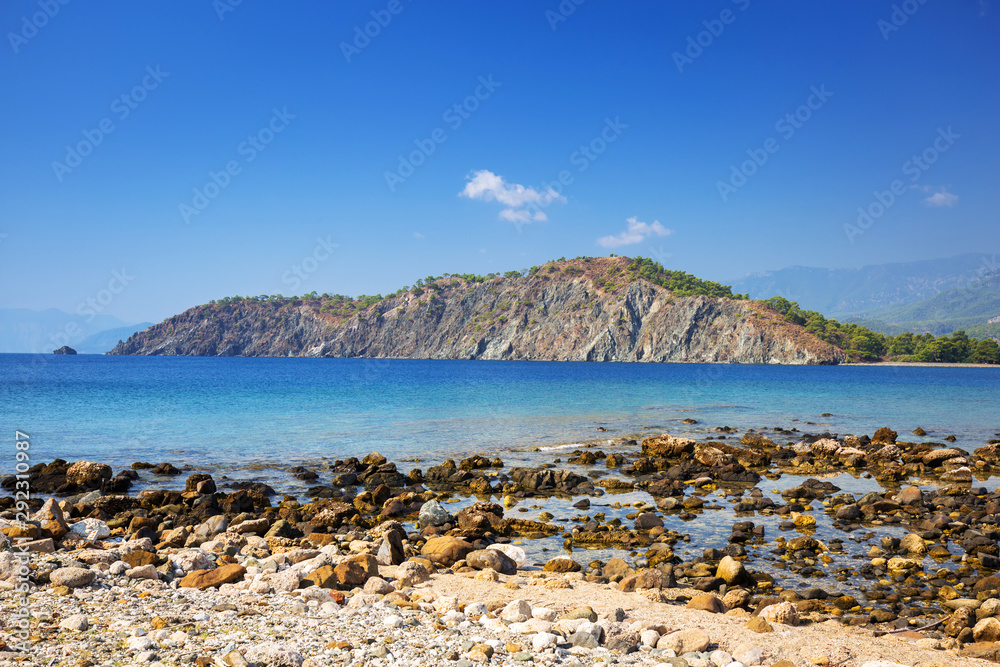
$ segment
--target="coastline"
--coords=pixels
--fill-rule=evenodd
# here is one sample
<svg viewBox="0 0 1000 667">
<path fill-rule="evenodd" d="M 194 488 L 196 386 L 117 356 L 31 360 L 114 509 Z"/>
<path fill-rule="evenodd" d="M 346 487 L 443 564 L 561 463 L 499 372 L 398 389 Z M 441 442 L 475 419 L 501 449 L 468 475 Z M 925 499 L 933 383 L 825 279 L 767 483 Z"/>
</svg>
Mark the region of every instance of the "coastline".
<svg viewBox="0 0 1000 667">
<path fill-rule="evenodd" d="M 522 662 L 592 664 L 610 657 L 636 665 L 708 666 L 712 650 L 744 654 L 793 665 L 826 664 L 858 667 L 875 658 L 906 659 L 908 665 L 973 664 L 970 655 L 1000 655 L 1000 562 L 993 537 L 1000 492 L 978 488 L 977 478 L 1000 473 L 1000 442 L 969 452 L 903 440 L 890 429 L 841 439 L 790 432 L 747 432 L 741 436 L 721 426 L 700 441 L 663 434 L 621 441 L 606 455 L 597 443 L 550 452 L 552 463 L 531 469 L 476 455 L 404 474 L 378 453 L 287 472 L 306 480 L 330 476 L 305 504 L 276 494 L 264 484 L 231 485 L 202 472 L 185 477 L 170 464 L 115 472 L 104 464 L 86 461 L 31 469 L 37 501 L 29 523 L 18 526 L 10 509 L 0 514 L 2 531 L 32 551 L 32 591 L 40 637 L 77 638 L 67 619 L 118 637 L 110 647 L 79 639 L 96 656 L 110 648 L 145 662 L 245 652 L 248 660 L 269 650 L 250 642 L 250 626 L 292 639 L 298 659 L 260 664 L 322 664 L 387 658 L 394 647 L 439 643 L 458 659 L 509 665 Z M 600 626 L 580 633 L 564 616 L 586 601 Z M 156 474 L 174 483 L 130 496 L 131 479 Z M 505 605 L 518 597 L 541 609 L 520 620 L 504 617 Z M 10 552 L 0 552 L 2 596 L 12 595 L 13 561 Z M 351 634 L 351 649 L 321 643 L 322 626 Z M 873 478 L 882 491 L 842 491 L 845 472 L 850 479 Z M 232 629 L 227 644 L 200 641 L 213 623 Z M 240 624 L 238 613 L 265 606 L 263 617 Z M 678 632 L 686 632 L 700 648 L 692 655 Z M 191 603 L 203 610 L 193 616 L 179 613 Z M 133 621 L 115 625 L 126 609 Z M 283 619 L 295 617 L 294 633 Z M 895 633 L 873 642 L 874 633 Z"/>
<path fill-rule="evenodd" d="M 919 362 L 841 362 L 841 366 L 904 367 L 928 367 L 951 368 L 1000 368 L 1000 364 L 949 363 Z"/>
</svg>

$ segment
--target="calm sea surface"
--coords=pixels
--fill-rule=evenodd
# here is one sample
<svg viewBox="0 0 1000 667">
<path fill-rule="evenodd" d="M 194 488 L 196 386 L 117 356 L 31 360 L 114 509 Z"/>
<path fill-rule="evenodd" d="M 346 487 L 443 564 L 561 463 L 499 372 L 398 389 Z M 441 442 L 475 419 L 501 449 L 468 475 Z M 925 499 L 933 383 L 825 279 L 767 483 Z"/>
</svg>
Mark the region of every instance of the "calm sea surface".
<svg viewBox="0 0 1000 667">
<path fill-rule="evenodd" d="M 0 354 L 0 428 L 12 441 L 15 428 L 31 433 L 33 460 L 91 458 L 119 468 L 140 460 L 228 469 L 285 467 L 290 463 L 359 456 L 376 449 L 393 460 L 416 458 L 419 466 L 476 452 L 500 454 L 650 431 L 702 436 L 713 426 L 730 425 L 739 429 L 773 427 L 797 428 L 804 432 L 868 433 L 885 424 L 903 433 L 921 425 L 931 441 L 957 434 L 958 446 L 972 450 L 1000 432 L 1000 369 L 974 368 L 780 366 L 328 359 L 120 357 Z M 679 422 L 689 417 L 700 421 L 692 427 Z"/>
<path fill-rule="evenodd" d="M 888 425 L 910 440 L 938 441 L 955 433 L 958 446 L 971 451 L 1000 433 L 1000 368 L 834 367 L 327 359 L 188 358 L 27 355 L 0 354 L 0 430 L 11 443 L 9 465 L 0 474 L 13 473 L 14 429 L 30 433 L 32 462 L 87 459 L 109 463 L 117 470 L 137 461 L 166 462 L 212 473 L 217 480 L 253 479 L 268 482 L 280 492 L 304 496 L 307 485 L 286 472 L 291 465 L 314 465 L 323 484 L 329 474 L 321 464 L 378 450 L 406 470 L 478 452 L 500 456 L 507 465 L 536 465 L 565 456 L 578 442 L 633 455 L 635 449 L 609 444 L 611 437 L 667 432 L 705 438 L 712 427 L 728 425 L 740 430 L 781 427 L 806 433 L 867 434 Z M 676 547 L 683 558 L 697 557 L 705 546 L 724 546 L 731 529 L 735 499 L 719 489 L 706 497 L 706 509 L 692 521 L 683 521 L 674 513 L 663 516 L 667 528 L 691 534 L 693 539 Z M 903 527 L 882 527 L 879 533 L 846 534 L 832 528 L 830 516 L 816 510 L 817 538 L 849 537 L 844 554 L 835 556 L 832 567 L 857 568 L 855 557 L 868 552 L 872 538 L 906 534 Z M 535 519 L 543 509 L 568 526 L 581 515 L 569 499 L 529 499 L 506 511 L 508 515 Z M 594 498 L 591 511 L 625 519 L 632 503 L 653 501 L 644 491 Z M 806 583 L 776 566 L 763 545 L 751 547 L 754 569 L 763 569 L 794 586 Z M 872 479 L 844 473 L 831 480 L 845 491 L 860 493 L 880 488 Z M 525 543 L 529 556 L 541 563 L 563 547 L 559 537 Z M 781 503 L 779 491 L 800 484 L 803 478 L 788 474 L 758 484 L 765 494 Z M 175 489 L 182 479 L 144 475 L 133 490 L 158 486 Z M 613 548 L 575 553 L 580 563 L 622 554 Z M 773 539 L 782 517 L 754 515 Z M 615 473 L 602 466 L 568 466 L 583 474 Z M 853 593 L 855 582 L 838 584 L 827 578 L 824 585 Z M 919 425 L 929 433 L 925 439 L 908 434 Z M 456 499 L 453 511 L 474 499 Z M 994 489 L 998 479 L 976 482 Z M 795 439 L 778 435 L 778 443 Z"/>
</svg>

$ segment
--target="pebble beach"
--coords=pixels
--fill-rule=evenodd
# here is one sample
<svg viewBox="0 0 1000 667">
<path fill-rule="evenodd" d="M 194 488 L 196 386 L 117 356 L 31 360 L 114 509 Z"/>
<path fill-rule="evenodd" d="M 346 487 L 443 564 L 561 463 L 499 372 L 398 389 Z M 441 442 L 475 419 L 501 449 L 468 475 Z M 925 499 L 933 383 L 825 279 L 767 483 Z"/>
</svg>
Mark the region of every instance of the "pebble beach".
<svg viewBox="0 0 1000 667">
<path fill-rule="evenodd" d="M 554 464 L 531 468 L 508 467 L 500 460 L 477 455 L 404 474 L 377 452 L 292 474 L 321 481 L 307 503 L 260 484 L 225 489 L 205 472 L 186 475 L 173 464 L 137 464 L 119 472 L 100 462 L 60 460 L 34 466 L 27 477 L 38 492 L 22 513 L 10 496 L 2 498 L 0 569 L 0 665 L 326 665 L 623 664 L 704 667 L 876 666 L 987 665 L 1000 654 L 1000 583 L 996 525 L 1000 496 L 980 485 L 1000 460 L 1000 443 L 988 443 L 972 452 L 924 443 L 914 444 L 887 428 L 868 436 L 782 438 L 757 432 L 728 437 L 722 427 L 704 442 L 665 434 L 622 442 L 611 455 L 589 446 L 559 453 L 577 466 L 591 466 L 601 474 L 580 475 Z M 670 527 L 679 519 L 693 527 L 724 497 L 733 512 L 729 539 L 693 544 L 692 535 Z M 580 509 L 574 522 L 520 518 L 517 505 L 559 498 Z M 857 496 L 823 480 L 846 471 L 878 481 L 883 490 Z M 132 481 L 149 475 L 176 482 L 175 488 L 128 492 Z M 610 519 L 602 509 L 624 492 L 647 494 Z M 779 477 L 794 478 L 776 503 L 760 489 Z M 869 550 L 845 569 L 844 540 L 856 540 Z M 531 544 L 563 544 L 541 560 Z M 817 532 L 817 518 L 832 521 L 833 532 Z M 613 557 L 591 558 L 586 548 L 595 546 Z"/>
</svg>

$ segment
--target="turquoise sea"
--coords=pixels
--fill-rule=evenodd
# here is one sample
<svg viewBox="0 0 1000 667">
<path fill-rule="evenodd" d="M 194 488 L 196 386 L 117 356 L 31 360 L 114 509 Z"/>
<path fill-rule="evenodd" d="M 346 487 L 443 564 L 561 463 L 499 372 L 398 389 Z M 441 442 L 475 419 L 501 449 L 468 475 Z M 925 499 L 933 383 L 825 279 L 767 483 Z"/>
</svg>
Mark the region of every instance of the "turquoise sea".
<svg viewBox="0 0 1000 667">
<path fill-rule="evenodd" d="M 15 428 L 31 435 L 31 462 L 89 459 L 109 463 L 117 470 L 137 461 L 170 462 L 190 472 L 207 470 L 218 480 L 258 480 L 305 500 L 306 487 L 326 482 L 323 464 L 377 450 L 406 470 L 478 452 L 502 458 L 507 466 L 555 462 L 582 444 L 632 454 L 637 450 L 608 442 L 614 437 L 666 432 L 704 438 L 717 426 L 732 426 L 739 431 L 780 427 L 805 433 L 866 434 L 887 425 L 909 440 L 940 441 L 950 433 L 958 436 L 955 445 L 972 451 L 1000 433 L 1000 368 L 844 367 L 327 359 L 114 357 L 1 354 L 0 359 L 0 429 L 11 442 L 9 471 L 0 466 L 0 475 L 13 472 Z M 736 499 L 721 489 L 705 495 L 706 508 L 688 522 L 674 512 L 663 515 L 666 527 L 692 536 L 675 548 L 685 560 L 700 555 L 705 546 L 724 546 L 732 525 Z M 884 526 L 877 532 L 847 534 L 833 528 L 830 516 L 816 510 L 817 537 L 846 539 L 844 553 L 835 556 L 830 568 L 857 568 L 857 560 L 883 535 L 904 536 L 903 526 Z M 507 510 L 507 515 L 535 519 L 544 509 L 569 527 L 585 513 L 572 507 L 573 499 L 528 499 Z M 590 511 L 625 520 L 633 503 L 653 501 L 644 491 L 593 497 Z M 784 570 L 764 544 L 749 546 L 752 565 L 795 587 L 808 581 Z M 559 536 L 523 544 L 530 557 L 539 563 L 566 547 Z M 830 479 L 845 491 L 858 494 L 880 489 L 873 479 L 846 473 Z M 801 484 L 804 478 L 788 474 L 760 481 L 761 491 L 780 504 L 780 490 Z M 132 491 L 153 487 L 176 488 L 184 480 L 144 474 Z M 293 465 L 314 466 L 321 479 L 306 485 L 286 472 Z M 574 557 L 582 563 L 623 554 L 616 549 L 576 550 Z M 781 517 L 756 515 L 751 520 L 764 525 L 770 539 L 779 534 Z M 852 593 L 858 582 L 825 580 L 824 587 Z M 561 463 L 583 474 L 616 474 L 599 464 L 590 468 Z M 975 484 L 995 488 L 999 479 L 980 479 Z M 929 433 L 922 439 L 909 433 L 918 425 Z M 456 498 L 453 511 L 475 499 Z M 795 436 L 780 435 L 777 442 L 795 441 Z"/>
<path fill-rule="evenodd" d="M 702 436 L 713 426 L 729 425 L 738 429 L 780 427 L 810 432 L 869 434 L 882 425 L 907 433 L 920 425 L 930 441 L 957 434 L 957 446 L 972 450 L 1000 432 L 1000 369 L 845 366 L 786 366 L 265 358 L 223 358 L 75 356 L 0 354 L 0 428 L 13 440 L 15 428 L 31 434 L 33 461 L 89 459 L 107 462 L 117 469 L 139 460 L 236 471 L 250 467 L 269 477 L 293 463 L 360 456 L 377 449 L 392 460 L 419 459 L 418 466 L 477 452 L 529 456 L 531 450 L 649 431 Z M 697 425 L 682 425 L 683 418 L 697 419 Z"/>
</svg>

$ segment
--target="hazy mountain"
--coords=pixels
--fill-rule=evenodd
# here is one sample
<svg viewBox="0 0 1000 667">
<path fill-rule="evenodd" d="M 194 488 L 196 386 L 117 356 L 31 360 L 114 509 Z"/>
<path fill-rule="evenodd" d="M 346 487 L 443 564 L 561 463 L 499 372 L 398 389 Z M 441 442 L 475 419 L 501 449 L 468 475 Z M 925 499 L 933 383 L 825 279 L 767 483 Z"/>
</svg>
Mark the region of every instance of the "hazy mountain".
<svg viewBox="0 0 1000 667">
<path fill-rule="evenodd" d="M 749 293 L 751 298 L 767 298 L 773 296 L 782 296 L 798 303 L 803 308 L 841 319 L 851 315 L 858 316 L 882 308 L 914 303 L 934 296 L 949 289 L 964 287 L 997 270 L 997 255 L 976 253 L 956 256 L 951 258 L 865 266 L 851 269 L 829 269 L 794 266 L 775 271 L 751 274 L 732 282 L 733 292 Z"/>
<path fill-rule="evenodd" d="M 110 329 L 93 334 L 80 341 L 75 348 L 80 354 L 103 354 L 108 352 L 120 342 L 126 340 L 136 333 L 153 325 L 150 321 L 137 324 Z"/>
<path fill-rule="evenodd" d="M 979 338 L 1000 336 L 1000 271 L 967 285 L 950 289 L 923 300 L 901 306 L 888 306 L 870 311 L 861 318 L 851 318 L 851 320 L 881 332 L 894 335 L 906 331 L 917 333 L 929 332 L 935 335 L 947 334 L 959 329 L 965 330 L 970 336 Z"/>
<path fill-rule="evenodd" d="M 6 309 L 0 308 L 0 353 L 48 353 L 55 349 L 65 345 L 78 349 L 89 338 L 107 330 L 128 328 L 126 323 L 113 316 L 107 315 L 94 315 L 88 322 L 88 317 L 71 314 L 55 308 L 38 311 L 28 309 L 14 308 Z M 86 351 L 106 352 L 117 343 L 117 337 L 111 344 L 99 350 L 90 349 Z M 132 330 L 142 328 L 141 324 Z"/>
</svg>

